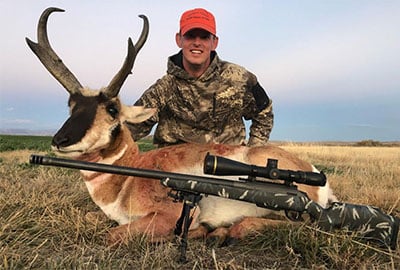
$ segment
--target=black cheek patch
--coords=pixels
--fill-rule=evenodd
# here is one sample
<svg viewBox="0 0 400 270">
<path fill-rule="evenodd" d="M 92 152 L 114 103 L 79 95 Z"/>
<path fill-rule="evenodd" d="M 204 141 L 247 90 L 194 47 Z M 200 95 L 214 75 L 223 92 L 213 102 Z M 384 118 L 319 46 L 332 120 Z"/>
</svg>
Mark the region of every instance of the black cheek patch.
<svg viewBox="0 0 400 270">
<path fill-rule="evenodd" d="M 120 133 L 121 131 L 121 124 L 119 124 L 111 130 L 111 135 L 114 140 Z"/>
</svg>

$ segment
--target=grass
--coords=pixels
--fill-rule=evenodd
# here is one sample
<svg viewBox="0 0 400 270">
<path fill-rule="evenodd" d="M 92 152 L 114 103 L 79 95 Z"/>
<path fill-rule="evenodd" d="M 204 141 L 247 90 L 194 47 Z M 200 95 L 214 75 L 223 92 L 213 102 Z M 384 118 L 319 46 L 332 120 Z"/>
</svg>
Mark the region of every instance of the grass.
<svg viewBox="0 0 400 270">
<path fill-rule="evenodd" d="M 51 146 L 52 136 L 42 136 L 20 135 L 0 135 L 0 152 L 12 151 L 19 150 L 32 150 L 49 152 L 51 151 L 50 144 Z M 137 142 L 140 150 L 142 151 L 146 151 L 150 150 L 154 148 L 151 138 L 146 137 Z"/>
<path fill-rule="evenodd" d="M 333 188 L 337 194 L 339 199 L 343 201 L 350 201 L 354 203 L 376 205 L 394 212 L 399 209 L 400 203 L 400 147 L 363 147 L 341 146 L 284 146 L 283 148 L 298 155 L 299 157 L 308 161 L 327 172 L 330 181 Z M 395 213 L 400 215 L 400 212 Z"/>
<path fill-rule="evenodd" d="M 28 159 L 31 152 L 47 154 L 47 150 L 22 150 L 0 152 L 0 269 L 209 269 L 400 269 L 400 247 L 396 250 L 378 249 L 374 246 L 362 243 L 340 231 L 327 233 L 319 231 L 312 225 L 299 223 L 292 225 L 284 225 L 249 237 L 232 246 L 222 247 L 207 246 L 202 239 L 189 241 L 188 257 L 190 261 L 183 265 L 176 262 L 179 255 L 176 244 L 172 242 L 150 244 L 139 236 L 128 244 L 115 248 L 106 247 L 106 237 L 108 230 L 116 225 L 113 221 L 100 219 L 96 220 L 85 218 L 86 213 L 99 210 L 91 200 L 85 186 L 77 171 L 59 168 L 28 165 Z M 400 147 L 367 147 L 304 145 L 283 145 L 288 150 L 326 170 L 327 176 L 340 200 L 360 204 L 368 204 L 380 207 L 386 212 L 400 216 Z"/>
<path fill-rule="evenodd" d="M 52 137 L 46 136 L 35 136 L 23 135 L 19 136 L 9 135 L 0 135 L 0 152 L 17 150 L 26 149 L 31 150 L 46 151 L 50 151 L 51 141 Z"/>
</svg>

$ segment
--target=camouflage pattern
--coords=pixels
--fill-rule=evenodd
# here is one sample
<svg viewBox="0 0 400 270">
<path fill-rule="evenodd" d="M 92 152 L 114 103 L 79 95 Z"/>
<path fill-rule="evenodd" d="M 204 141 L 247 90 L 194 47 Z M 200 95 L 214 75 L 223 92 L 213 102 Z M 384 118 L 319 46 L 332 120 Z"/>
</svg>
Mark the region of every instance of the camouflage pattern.
<svg viewBox="0 0 400 270">
<path fill-rule="evenodd" d="M 246 135 L 244 119 L 252 121 L 248 146 L 263 145 L 267 143 L 273 124 L 272 102 L 258 83 L 255 75 L 238 65 L 223 61 L 213 52 L 213 59 L 208 69 L 200 78 L 193 78 L 181 67 L 182 57 L 181 52 L 170 57 L 168 61 L 167 74 L 150 87 L 135 104 L 158 109 L 157 114 L 143 123 L 137 124 L 128 124 L 135 141 L 149 134 L 153 126 L 158 123 L 154 136 L 154 143 L 163 146 L 185 142 L 206 143 L 245 144 Z"/>
<path fill-rule="evenodd" d="M 313 202 L 311 202 L 306 206 L 306 211 L 317 223 L 320 228 L 328 231 L 336 229 L 343 229 L 352 232 L 356 232 L 356 236 L 368 240 L 376 242 L 382 246 L 389 247 L 395 250 L 397 241 L 397 236 L 399 229 L 400 220 L 397 218 L 386 214 L 376 207 L 336 202 L 332 204 L 329 208 L 325 209 Z"/>
<path fill-rule="evenodd" d="M 234 182 L 228 185 L 224 183 L 220 184 L 193 180 L 184 181 L 167 178 L 160 181 L 163 185 L 176 190 L 213 195 L 221 197 L 253 203 L 260 207 L 276 210 L 284 210 L 297 212 L 300 214 L 306 213 L 310 215 L 311 219 L 323 230 L 330 231 L 336 229 L 341 229 L 346 230 L 365 240 L 374 242 L 381 246 L 389 247 L 395 250 L 396 246 L 400 220 L 397 218 L 383 213 L 380 209 L 370 206 L 358 205 L 336 202 L 332 204 L 329 208 L 323 208 L 318 204 L 309 199 L 307 195 L 296 188 L 292 186 L 286 186 L 279 184 L 271 183 L 249 182 Z"/>
</svg>

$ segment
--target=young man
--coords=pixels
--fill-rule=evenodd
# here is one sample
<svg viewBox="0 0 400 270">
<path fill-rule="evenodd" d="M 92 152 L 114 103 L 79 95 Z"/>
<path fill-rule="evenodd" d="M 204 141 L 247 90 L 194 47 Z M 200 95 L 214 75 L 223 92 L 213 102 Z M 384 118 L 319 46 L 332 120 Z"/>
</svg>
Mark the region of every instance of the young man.
<svg viewBox="0 0 400 270">
<path fill-rule="evenodd" d="M 248 146 L 263 145 L 267 143 L 273 124 L 272 102 L 258 82 L 256 76 L 240 66 L 220 59 L 215 51 L 219 40 L 216 34 L 215 17 L 205 9 L 197 8 L 183 13 L 180 20 L 180 30 L 175 37 L 177 46 L 181 49 L 177 54 L 169 57 L 167 73 L 147 90 L 143 94 L 135 104 L 153 108 L 157 108 L 157 113 L 146 122 L 129 126 L 135 141 L 149 134 L 153 126 L 158 123 L 154 136 L 154 143 L 161 147 L 185 142 L 206 143 L 244 144 L 246 135 L 244 119 L 252 121 Z"/>
</svg>

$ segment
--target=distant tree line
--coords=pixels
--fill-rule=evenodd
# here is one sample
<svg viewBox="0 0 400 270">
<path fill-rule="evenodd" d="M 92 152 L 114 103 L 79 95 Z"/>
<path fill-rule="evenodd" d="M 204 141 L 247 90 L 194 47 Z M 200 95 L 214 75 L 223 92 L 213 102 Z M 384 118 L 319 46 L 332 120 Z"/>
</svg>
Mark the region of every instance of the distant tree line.
<svg viewBox="0 0 400 270">
<path fill-rule="evenodd" d="M 373 147 L 383 147 L 381 146 L 393 147 L 400 146 L 400 142 L 385 142 L 385 143 L 378 141 L 370 139 L 368 140 L 363 140 L 355 143 L 354 145 L 356 146 Z"/>
</svg>

